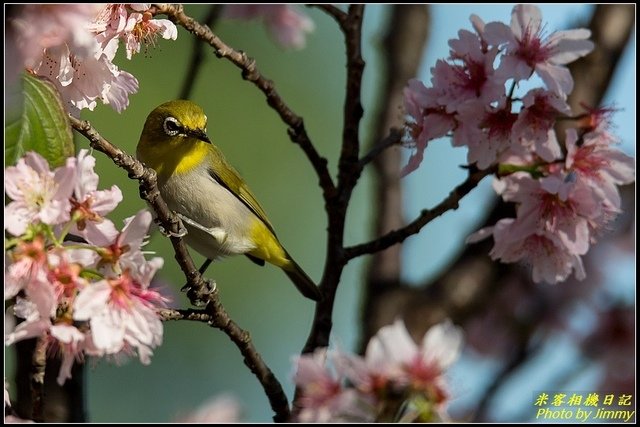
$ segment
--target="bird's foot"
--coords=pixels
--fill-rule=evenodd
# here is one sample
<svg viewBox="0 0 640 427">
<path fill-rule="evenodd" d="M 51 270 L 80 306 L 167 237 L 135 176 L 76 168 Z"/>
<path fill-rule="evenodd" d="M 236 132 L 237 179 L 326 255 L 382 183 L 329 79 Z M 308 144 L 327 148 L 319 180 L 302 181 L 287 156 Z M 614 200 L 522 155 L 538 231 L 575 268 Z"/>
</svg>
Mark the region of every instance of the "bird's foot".
<svg viewBox="0 0 640 427">
<path fill-rule="evenodd" d="M 209 297 L 217 291 L 217 283 L 213 280 L 203 278 L 203 284 L 204 286 L 198 289 L 194 289 L 188 284 L 183 287 L 182 290 L 187 292 L 187 296 L 194 305 L 199 307 L 204 306 L 210 301 Z"/>
<path fill-rule="evenodd" d="M 187 231 L 182 222 L 181 217 L 183 217 L 179 214 L 177 214 L 178 216 L 178 231 L 174 232 L 170 230 L 165 229 L 162 224 L 158 223 L 157 223 L 159 231 L 165 236 L 168 237 L 183 237 L 187 235 Z"/>
</svg>

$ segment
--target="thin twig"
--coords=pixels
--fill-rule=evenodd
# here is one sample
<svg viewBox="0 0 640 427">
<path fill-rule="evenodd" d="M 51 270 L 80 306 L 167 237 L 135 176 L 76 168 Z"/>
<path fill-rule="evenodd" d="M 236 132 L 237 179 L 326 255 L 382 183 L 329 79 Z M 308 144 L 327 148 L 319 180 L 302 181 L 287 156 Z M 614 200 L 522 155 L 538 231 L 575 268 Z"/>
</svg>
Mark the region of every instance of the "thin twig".
<svg viewBox="0 0 640 427">
<path fill-rule="evenodd" d="M 388 148 L 395 145 L 399 144 L 401 140 L 402 136 L 402 132 L 398 129 L 391 129 L 390 133 L 384 139 L 380 141 L 365 155 L 360 159 L 359 163 L 359 167 L 362 169 Z"/>
<path fill-rule="evenodd" d="M 245 363 L 260 382 L 269 400 L 272 409 L 275 413 L 273 421 L 282 422 L 288 420 L 290 413 L 288 401 L 280 383 L 262 359 L 250 339 L 249 334 L 232 321 L 220 301 L 217 291 L 209 289 L 209 285 L 199 272 L 192 259 L 182 238 L 177 236 L 179 229 L 178 219 L 162 199 L 157 186 L 157 179 L 155 171 L 146 167 L 140 162 L 106 140 L 87 122 L 69 116 L 72 126 L 89 140 L 91 147 L 106 154 L 118 166 L 126 170 L 130 178 L 139 180 L 141 197 L 148 202 L 157 214 L 157 220 L 162 227 L 171 233 L 170 239 L 174 247 L 176 259 L 186 277 L 189 288 L 188 295 L 193 304 L 208 303 L 204 310 L 208 316 L 204 318 L 208 323 L 224 332 L 236 345 L 244 357 Z"/>
<path fill-rule="evenodd" d="M 292 111 L 276 91 L 274 83 L 270 80 L 265 78 L 259 71 L 253 58 L 248 57 L 245 53 L 234 49 L 225 43 L 207 27 L 201 24 L 191 17 L 185 14 L 182 5 L 159 4 L 155 6 L 157 13 L 165 14 L 173 22 L 181 26 L 214 48 L 217 56 L 228 60 L 242 70 L 242 77 L 252 83 L 262 91 L 266 98 L 268 105 L 276 111 L 285 124 L 289 126 L 288 132 L 290 139 L 301 147 L 312 165 L 318 177 L 324 196 L 326 205 L 331 200 L 335 192 L 335 187 L 327 166 L 327 160 L 318 153 L 311 141 L 306 131 L 303 119 Z"/>
<path fill-rule="evenodd" d="M 317 8 L 323 11 L 332 17 L 341 25 L 343 24 L 347 17 L 347 13 L 346 13 L 337 7 L 331 4 L 310 4 L 307 6 Z"/>
<path fill-rule="evenodd" d="M 201 68 L 201 64 L 204 58 L 203 54 L 204 50 L 203 45 L 198 38 L 194 38 L 193 41 L 191 57 L 189 64 L 188 70 L 184 79 L 182 88 L 180 92 L 180 99 L 189 99 L 199 72 Z M 221 13 L 224 6 L 219 4 L 212 4 L 203 22 L 207 26 L 211 28 L 220 16 Z"/>
<path fill-rule="evenodd" d="M 454 210 L 458 208 L 460 200 L 478 185 L 483 178 L 491 174 L 495 173 L 495 168 L 490 168 L 485 170 L 476 170 L 470 173 L 467 179 L 461 184 L 454 188 L 444 200 L 434 208 L 423 210 L 419 216 L 406 226 L 388 233 L 372 241 L 365 243 L 345 248 L 345 258 L 348 260 L 367 254 L 371 254 L 385 249 L 393 245 L 400 243 L 409 237 L 419 232 L 428 223 L 439 216 L 450 210 Z"/>
<path fill-rule="evenodd" d="M 42 336 L 37 339 L 35 350 L 33 354 L 32 361 L 31 389 L 32 395 L 32 419 L 37 422 L 41 422 L 44 421 L 44 385 L 46 365 L 46 358 L 47 336 Z"/>
</svg>

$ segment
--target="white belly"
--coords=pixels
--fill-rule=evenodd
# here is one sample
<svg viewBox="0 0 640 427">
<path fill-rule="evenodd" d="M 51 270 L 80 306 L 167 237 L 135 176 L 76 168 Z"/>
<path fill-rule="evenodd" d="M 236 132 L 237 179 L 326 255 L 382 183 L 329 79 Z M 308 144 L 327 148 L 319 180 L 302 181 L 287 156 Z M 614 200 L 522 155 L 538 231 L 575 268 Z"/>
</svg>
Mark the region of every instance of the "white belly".
<svg viewBox="0 0 640 427">
<path fill-rule="evenodd" d="M 173 176 L 163 183 L 159 183 L 159 189 L 164 200 L 172 210 L 185 216 L 206 228 L 220 228 L 227 234 L 224 240 L 220 241 L 207 232 L 183 222 L 187 230 L 185 242 L 201 254 L 210 259 L 215 259 L 223 256 L 246 253 L 255 247 L 249 239 L 251 222 L 255 216 L 246 206 L 224 187 L 219 184 L 205 172 L 196 178 L 193 173 L 181 176 Z"/>
</svg>

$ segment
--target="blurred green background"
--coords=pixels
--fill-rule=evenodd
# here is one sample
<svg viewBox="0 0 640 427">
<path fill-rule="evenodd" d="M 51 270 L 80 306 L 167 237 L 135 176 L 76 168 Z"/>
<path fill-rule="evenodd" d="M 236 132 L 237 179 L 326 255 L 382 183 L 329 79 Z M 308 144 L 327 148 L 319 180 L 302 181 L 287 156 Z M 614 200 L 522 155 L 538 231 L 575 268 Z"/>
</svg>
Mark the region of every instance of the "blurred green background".
<svg viewBox="0 0 640 427">
<path fill-rule="evenodd" d="M 209 118 L 208 134 L 242 175 L 267 212 L 283 244 L 315 281 L 320 280 L 325 254 L 326 218 L 316 176 L 301 150 L 288 139 L 285 126 L 256 87 L 242 79 L 239 70 L 228 61 L 217 59 L 210 48 L 205 47 L 205 58 L 190 99 L 201 105 Z M 149 366 L 144 366 L 134 359 L 119 367 L 103 360 L 88 366 L 88 413 L 92 422 L 167 422 L 187 413 L 215 395 L 224 392 L 234 394 L 242 402 L 245 421 L 270 421 L 272 414 L 267 400 L 257 380 L 245 366 L 237 349 L 224 334 L 203 324 L 183 321 L 165 323 L 164 344 L 156 350 Z M 277 90 L 295 112 L 305 118 L 306 128 L 318 150 L 328 158 L 331 171 L 335 173 L 342 128 L 342 108 L 345 80 L 345 63 L 342 36 L 333 20 L 318 10 L 303 8 L 316 23 L 316 30 L 307 39 L 307 47 L 299 51 L 284 50 L 277 45 L 259 21 L 218 21 L 214 30 L 225 42 L 255 58 L 260 71 L 275 82 Z M 259 267 L 244 257 L 234 257 L 212 264 L 206 276 L 216 280 L 223 304 L 236 322 L 250 333 L 256 347 L 292 398 L 291 357 L 300 352 L 309 330 L 314 308 L 313 303 L 301 296 L 280 270 L 271 266 Z M 168 100 L 177 98 L 183 84 L 192 48 L 193 36 L 180 27 L 177 41 L 158 40 L 157 45 L 127 61 L 122 46 L 114 63 L 136 76 L 140 84 L 139 92 L 130 97 L 130 105 L 121 115 L 101 104 L 94 112 L 86 111 L 82 114 L 103 136 L 133 155 L 146 116 L 156 106 Z M 338 296 L 335 317 L 335 338 L 349 348 L 356 337 L 353 325 L 358 324 L 361 261 L 348 265 Z M 145 206 L 138 196 L 138 185 L 100 153 L 95 153 L 101 189 L 116 184 L 124 191 L 125 199 L 110 217 L 118 224 Z M 145 249 L 165 258 L 165 265 L 157 277 L 158 284 L 173 294 L 172 307 L 187 308 L 190 302 L 179 290 L 185 280 L 173 257 L 173 251 L 168 240 L 156 232 Z M 359 184 L 349 215 L 347 242 L 354 243 L 363 239 L 369 228 L 367 178 Z M 367 12 L 367 55 L 371 56 L 380 9 L 372 6 Z M 203 20 L 209 6 L 186 5 L 186 13 Z M 367 81 L 370 87 L 377 67 L 373 65 L 367 68 Z M 88 146 L 86 139 L 77 138 L 78 147 Z M 204 258 L 192 251 L 198 266 Z"/>
</svg>

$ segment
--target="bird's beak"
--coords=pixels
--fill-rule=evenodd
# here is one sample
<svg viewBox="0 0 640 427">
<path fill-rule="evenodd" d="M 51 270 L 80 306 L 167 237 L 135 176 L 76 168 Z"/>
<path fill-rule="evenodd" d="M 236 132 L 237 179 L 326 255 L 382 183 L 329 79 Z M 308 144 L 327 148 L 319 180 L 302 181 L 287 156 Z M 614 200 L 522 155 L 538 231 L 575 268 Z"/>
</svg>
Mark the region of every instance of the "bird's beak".
<svg viewBox="0 0 640 427">
<path fill-rule="evenodd" d="M 189 134 L 194 137 L 200 140 L 208 143 L 211 144 L 211 141 L 207 135 L 204 131 L 200 129 L 195 129 L 197 130 L 193 130 L 189 131 Z"/>
</svg>

